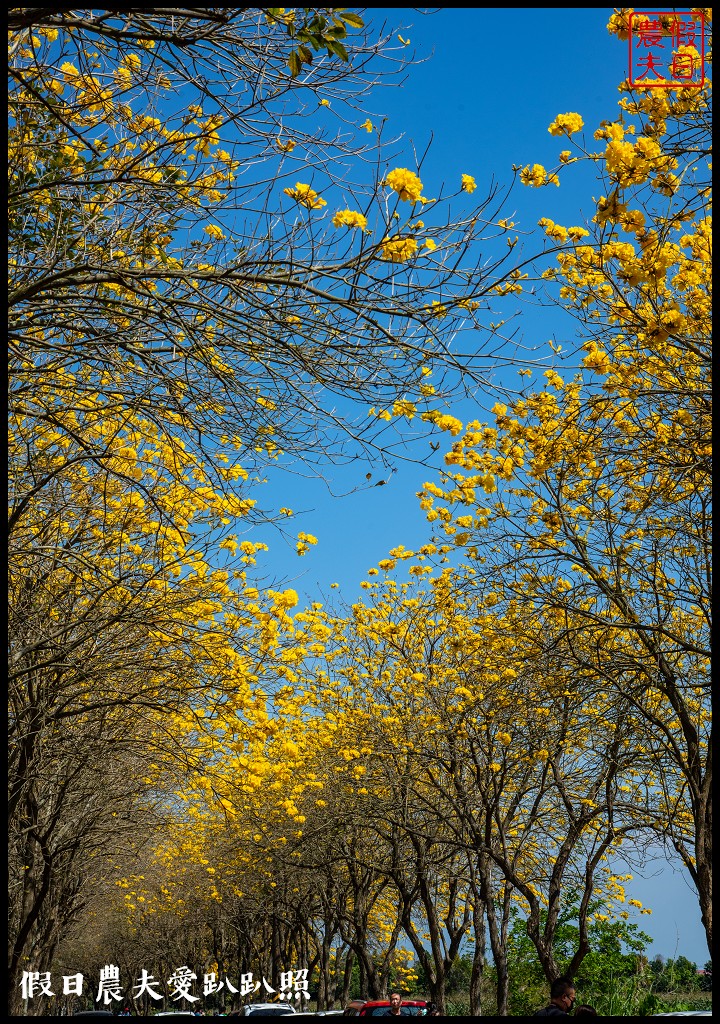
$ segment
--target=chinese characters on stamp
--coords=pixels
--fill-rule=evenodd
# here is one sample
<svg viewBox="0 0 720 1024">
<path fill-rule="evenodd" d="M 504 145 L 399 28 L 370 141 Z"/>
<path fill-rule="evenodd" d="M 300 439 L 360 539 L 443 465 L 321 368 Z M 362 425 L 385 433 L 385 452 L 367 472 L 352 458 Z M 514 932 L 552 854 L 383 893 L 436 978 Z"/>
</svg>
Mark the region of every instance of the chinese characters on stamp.
<svg viewBox="0 0 720 1024">
<path fill-rule="evenodd" d="M 634 11 L 630 14 L 629 27 L 629 83 L 632 88 L 661 89 L 700 88 L 705 85 L 705 19 L 701 10 L 668 12 L 648 11 Z"/>
</svg>

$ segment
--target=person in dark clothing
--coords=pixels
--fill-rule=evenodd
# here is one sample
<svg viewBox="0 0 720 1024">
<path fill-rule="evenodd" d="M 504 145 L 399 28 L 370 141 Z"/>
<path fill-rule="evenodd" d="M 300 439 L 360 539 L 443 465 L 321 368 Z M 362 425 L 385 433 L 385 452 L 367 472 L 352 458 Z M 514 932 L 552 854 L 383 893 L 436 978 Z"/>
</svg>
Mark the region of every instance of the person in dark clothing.
<svg viewBox="0 0 720 1024">
<path fill-rule="evenodd" d="M 597 1011 L 591 1006 L 587 1004 L 581 1004 L 577 1006 L 576 1005 L 573 1016 L 598 1016 Z"/>
<path fill-rule="evenodd" d="M 390 1006 L 380 1015 L 403 1015 L 401 1009 L 402 997 L 400 993 L 394 993 L 396 992 L 390 994 Z"/>
<path fill-rule="evenodd" d="M 534 1016 L 569 1016 L 575 1001 L 576 992 L 574 982 L 570 979 L 563 976 L 552 982 L 550 989 L 550 1003 L 544 1008 L 535 1012 Z"/>
</svg>

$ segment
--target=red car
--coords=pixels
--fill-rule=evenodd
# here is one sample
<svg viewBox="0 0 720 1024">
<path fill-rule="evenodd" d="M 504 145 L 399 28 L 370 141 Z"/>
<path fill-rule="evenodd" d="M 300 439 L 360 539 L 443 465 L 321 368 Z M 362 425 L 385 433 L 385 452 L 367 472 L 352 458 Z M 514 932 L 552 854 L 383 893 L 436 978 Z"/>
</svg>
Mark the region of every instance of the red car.
<svg viewBox="0 0 720 1024">
<path fill-rule="evenodd" d="M 344 1011 L 344 1016 L 386 1016 L 390 1005 L 390 1000 L 353 1000 Z M 400 1008 L 401 1016 L 411 1016 L 424 1015 L 428 1004 L 426 999 L 403 999 Z"/>
</svg>

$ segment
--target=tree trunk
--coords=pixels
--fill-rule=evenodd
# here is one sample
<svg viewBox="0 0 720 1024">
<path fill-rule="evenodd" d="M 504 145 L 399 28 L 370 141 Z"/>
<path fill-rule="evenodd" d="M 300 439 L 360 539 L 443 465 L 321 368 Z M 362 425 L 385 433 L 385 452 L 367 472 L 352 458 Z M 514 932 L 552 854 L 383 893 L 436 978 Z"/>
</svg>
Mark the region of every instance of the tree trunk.
<svg viewBox="0 0 720 1024">
<path fill-rule="evenodd" d="M 475 940 L 469 991 L 469 997 L 470 1001 L 469 1012 L 471 1016 L 482 1016 L 482 978 L 485 959 L 486 946 L 485 925 L 485 907 L 479 893 L 473 885 L 474 892 L 473 907 L 473 932 Z"/>
<path fill-rule="evenodd" d="M 342 1006 L 343 1010 L 346 1007 L 350 999 L 350 993 L 352 982 L 352 973 L 355 960 L 355 954 L 352 949 L 348 949 L 346 957 L 343 979 Z"/>
</svg>

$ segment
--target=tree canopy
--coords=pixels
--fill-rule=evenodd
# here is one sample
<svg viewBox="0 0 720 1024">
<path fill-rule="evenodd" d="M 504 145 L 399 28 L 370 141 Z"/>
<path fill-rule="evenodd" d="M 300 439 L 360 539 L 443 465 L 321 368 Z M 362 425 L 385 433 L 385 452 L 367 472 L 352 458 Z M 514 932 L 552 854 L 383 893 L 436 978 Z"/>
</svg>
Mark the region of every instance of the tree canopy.
<svg viewBox="0 0 720 1024">
<path fill-rule="evenodd" d="M 604 188 L 588 224 L 567 227 L 543 217 L 538 253 L 518 257 L 503 208 L 510 184 L 481 196 L 469 168 L 456 168 L 453 185 L 424 181 L 422 162 L 398 167 L 384 126 L 366 116 L 369 90 L 405 74 L 396 43 L 349 9 L 10 9 L 10 312 L 9 497 L 10 1013 L 20 1010 L 20 977 L 107 955 L 137 977 L 144 963 L 169 974 L 181 959 L 199 978 L 309 968 L 323 1008 L 358 987 L 368 997 L 422 981 L 443 1012 L 461 961 L 469 965 L 470 1013 L 481 1013 L 488 939 L 498 1015 L 511 1013 L 510 980 L 521 947 L 546 979 L 595 967 L 597 955 L 640 956 L 626 907 L 651 912 L 629 896 L 616 858 L 638 864 L 660 842 L 680 860 L 697 890 L 704 926 L 711 941 L 710 492 L 710 86 L 653 92 L 621 86 L 620 114 L 587 136 L 580 112 L 559 114 L 548 130 L 563 141 L 556 168 L 515 168 L 520 186 L 559 184 L 585 161 Z M 429 537 L 416 551 L 398 545 L 362 581 L 362 601 L 302 607 L 295 590 L 256 579 L 257 525 L 272 518 L 289 531 L 293 507 L 263 509 L 260 484 L 268 466 L 298 460 L 313 470 L 349 459 L 390 461 L 403 438 L 426 430 L 447 441 L 443 467 L 417 494 Z M 470 398 L 505 350 L 493 309 L 515 309 L 530 274 L 575 321 L 578 345 L 523 389 L 467 423 L 452 402 Z M 607 28 L 623 38 L 629 12 L 621 10 Z M 317 541 L 301 531 L 293 539 L 301 557 Z"/>
</svg>

